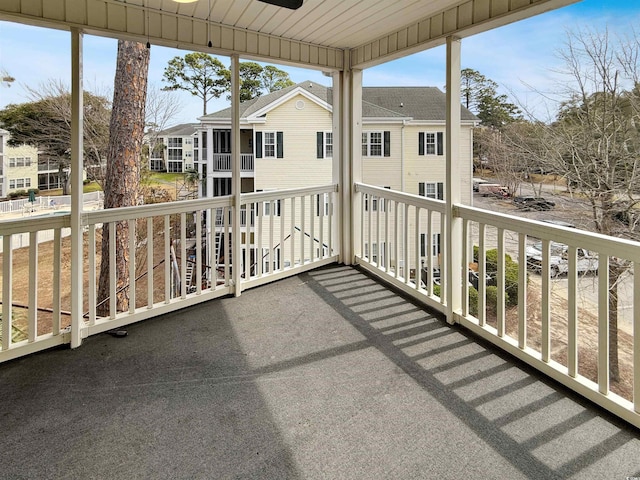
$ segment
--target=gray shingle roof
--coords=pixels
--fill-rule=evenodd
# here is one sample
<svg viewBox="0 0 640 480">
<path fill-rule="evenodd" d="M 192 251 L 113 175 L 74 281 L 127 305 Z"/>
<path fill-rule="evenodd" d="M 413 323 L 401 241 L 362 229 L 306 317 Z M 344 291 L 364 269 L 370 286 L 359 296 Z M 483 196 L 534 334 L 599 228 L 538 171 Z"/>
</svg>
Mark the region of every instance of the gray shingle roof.
<svg viewBox="0 0 640 480">
<path fill-rule="evenodd" d="M 436 87 L 363 87 L 362 91 L 363 101 L 363 118 L 410 118 L 414 120 L 435 121 L 444 121 L 446 110 L 446 95 Z M 331 88 L 309 81 L 305 81 L 295 85 L 240 104 L 240 118 L 245 118 L 256 112 L 290 92 L 296 88 L 301 87 L 328 104 L 332 104 L 333 97 Z M 231 119 L 231 108 L 227 108 L 199 118 L 203 120 L 210 119 Z M 469 121 L 478 120 L 470 111 L 461 106 L 461 119 Z"/>
<path fill-rule="evenodd" d="M 156 135 L 160 136 L 188 136 L 193 135 L 196 131 L 197 124 L 187 123 L 189 124 L 181 124 L 173 126 L 161 131 Z"/>
</svg>

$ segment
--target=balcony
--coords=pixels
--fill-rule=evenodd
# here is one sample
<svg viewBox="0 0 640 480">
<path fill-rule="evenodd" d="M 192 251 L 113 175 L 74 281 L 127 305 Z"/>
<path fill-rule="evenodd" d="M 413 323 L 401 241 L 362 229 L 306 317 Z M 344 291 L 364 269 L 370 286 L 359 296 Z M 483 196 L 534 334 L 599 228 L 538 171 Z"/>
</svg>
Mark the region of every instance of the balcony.
<svg viewBox="0 0 640 480">
<path fill-rule="evenodd" d="M 213 153 L 213 168 L 214 172 L 226 172 L 230 173 L 232 170 L 232 157 L 230 153 Z M 253 154 L 241 153 L 241 172 L 247 173 L 248 172 L 254 172 L 254 158 Z"/>
<path fill-rule="evenodd" d="M 62 233 L 71 223 L 67 212 L 0 222 L 3 245 L 2 318 L 12 319 L 2 324 L 2 361 L 80 339 L 296 275 L 339 261 L 338 186 L 330 185 L 300 189 L 242 194 L 239 210 L 229 196 L 83 213 L 84 264 L 77 274 L 68 263 L 69 243 Z M 610 258 L 639 264 L 638 244 L 458 205 L 455 209 L 455 220 L 463 223 L 458 268 L 448 268 L 456 252 L 447 243 L 438 255 L 423 255 L 423 251 L 436 253 L 432 241 L 434 230 L 446 233 L 449 223 L 444 202 L 358 183 L 354 228 L 357 233 L 356 260 L 362 270 L 404 292 L 436 315 L 446 314 L 454 322 L 637 426 L 639 394 L 637 343 L 632 330 L 626 334 L 622 325 L 614 333 L 609 323 L 608 271 Z M 476 246 L 479 278 L 488 278 L 488 252 L 495 245 L 498 260 L 508 254 L 517 260 L 524 258 L 529 237 L 534 237 L 544 246 L 540 272 L 527 271 L 527 261 L 518 262 L 516 287 L 507 283 L 508 262 L 499 260 L 494 274 L 496 298 L 490 299 L 489 281 L 480 281 L 475 301 L 468 282 L 454 276 L 473 262 L 471 246 Z M 123 273 L 109 277 L 108 298 L 97 298 L 101 232 L 107 227 L 111 239 L 123 225 L 128 227 L 127 247 L 131 259 L 127 279 Z M 597 301 L 587 307 L 579 303 L 585 279 L 578 275 L 576 249 L 585 247 L 599 256 L 599 271 L 591 276 Z M 561 279 L 551 276 L 551 239 L 568 245 L 568 270 Z M 71 287 L 74 274 L 83 275 L 82 317 L 72 322 L 73 294 Z M 620 379 L 613 378 L 609 365 L 611 334 L 619 339 Z M 625 307 L 633 312 L 640 293 L 635 275 L 630 281 L 637 287 L 624 297 Z M 110 241 L 105 262 L 115 272 L 116 244 Z M 359 300 L 364 304 L 376 305 L 378 298 L 367 294 Z M 436 287 L 431 272 L 440 267 L 440 285 Z M 297 297 L 286 302 L 291 312 L 299 308 Z M 253 208 L 252 222 L 243 221 L 242 213 Z M 460 303 L 451 315 L 448 310 L 456 301 Z M 630 320 L 632 327 L 638 322 L 636 313 Z M 126 291 L 128 303 L 118 297 Z M 23 265 L 20 275 L 13 271 Z"/>
<path fill-rule="evenodd" d="M 424 309 L 373 277 L 353 267 L 330 265 L 244 292 L 240 297 L 214 300 L 127 327 L 128 336 L 119 338 L 105 334 L 89 338 L 76 350 L 55 349 L 4 365 L 1 374 L 4 394 L 0 398 L 4 419 L 0 453 L 4 476 L 34 478 L 70 477 L 131 478 L 450 478 L 472 474 L 478 478 L 624 478 L 638 473 L 637 459 L 640 448 L 637 432 L 563 389 L 463 329 L 449 326 L 440 315 Z M 451 448 L 465 444 L 465 453 L 456 455 Z"/>
</svg>

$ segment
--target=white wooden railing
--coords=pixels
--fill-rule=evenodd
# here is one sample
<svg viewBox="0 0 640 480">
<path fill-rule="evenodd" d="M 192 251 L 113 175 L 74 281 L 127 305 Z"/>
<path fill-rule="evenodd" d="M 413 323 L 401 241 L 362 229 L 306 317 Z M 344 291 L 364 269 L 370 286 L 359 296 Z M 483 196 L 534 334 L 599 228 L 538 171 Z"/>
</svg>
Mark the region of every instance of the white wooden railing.
<svg viewBox="0 0 640 480">
<path fill-rule="evenodd" d="M 244 224 L 236 230 L 229 220 L 216 226 L 215 218 L 232 219 L 235 215 L 234 197 L 229 196 L 105 210 L 85 211 L 82 218 L 85 245 L 83 309 L 85 313 L 81 322 L 71 322 L 69 310 L 74 293 L 70 288 L 71 269 L 68 260 L 70 244 L 61 233 L 71 227 L 71 214 L 63 213 L 0 222 L 3 245 L 2 262 L 2 317 L 0 361 L 4 361 L 53 346 L 70 342 L 73 324 L 79 323 L 80 338 L 116 328 L 178 309 L 299 273 L 338 260 L 338 251 L 333 240 L 333 210 L 335 185 L 242 195 L 240 209 L 255 209 L 255 226 Z M 110 273 L 103 292 L 99 292 L 101 257 Z M 127 272 L 116 272 L 117 255 L 126 255 L 130 259 Z M 29 235 L 28 247 L 15 249 L 15 237 Z M 114 243 L 115 233 L 124 227 L 126 231 L 124 245 Z M 318 198 L 327 196 L 327 208 L 319 212 L 314 211 Z M 109 241 L 105 252 L 101 249 L 103 232 L 108 232 Z M 20 275 L 14 274 L 19 266 Z"/>
<path fill-rule="evenodd" d="M 230 153 L 213 153 L 213 170 L 219 172 L 231 172 L 232 168 L 232 157 Z M 241 172 L 254 172 L 254 158 L 253 154 L 241 154 Z"/>
<path fill-rule="evenodd" d="M 453 311 L 451 319 L 640 428 L 640 342 L 635 339 L 634 332 L 640 331 L 640 243 L 496 213 L 457 204 L 453 210 L 454 219 L 462 222 L 463 238 L 453 240 L 451 247 L 460 249 L 462 261 L 457 279 L 462 297 L 462 307 Z M 428 277 L 437 263 L 445 265 L 444 251 L 438 256 L 433 255 L 432 246 L 421 252 L 420 244 L 421 234 L 428 241 L 437 228 L 446 236 L 445 203 L 358 183 L 360 248 L 356 256 L 357 262 L 373 274 L 395 285 L 424 303 L 444 313 L 448 311 L 445 295 L 447 283 L 453 281 L 453 273 L 440 269 L 440 289 L 436 288 Z M 624 274 L 615 280 L 618 296 L 618 328 L 610 324 L 610 307 L 609 270 L 614 263 L 626 267 Z M 610 339 L 618 335 L 619 379 L 613 379 L 610 360 L 613 344 Z M 533 244 L 541 245 L 542 259 L 533 269 L 528 268 L 527 251 Z M 583 269 L 578 254 L 582 250 L 594 255 L 597 268 Z M 478 283 L 477 296 L 467 279 L 469 268 L 477 272 Z M 552 266 L 557 261 L 564 262 L 561 275 L 555 277 Z M 417 282 L 413 271 L 424 270 L 426 282 Z M 367 246 L 378 244 L 377 253 Z M 381 243 L 385 245 L 383 255 L 380 249 Z M 495 273 L 488 265 L 495 264 Z M 563 252 L 558 258 L 556 249 Z"/>
</svg>

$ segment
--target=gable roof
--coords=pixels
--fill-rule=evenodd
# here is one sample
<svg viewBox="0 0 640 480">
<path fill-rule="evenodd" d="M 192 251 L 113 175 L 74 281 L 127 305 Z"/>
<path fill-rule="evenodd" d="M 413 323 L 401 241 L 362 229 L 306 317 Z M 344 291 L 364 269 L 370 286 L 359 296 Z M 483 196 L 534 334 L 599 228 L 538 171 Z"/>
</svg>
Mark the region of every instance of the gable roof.
<svg viewBox="0 0 640 480">
<path fill-rule="evenodd" d="M 444 122 L 446 113 L 446 94 L 436 87 L 362 87 L 362 112 L 363 118 L 403 118 L 421 121 L 431 121 Z M 316 97 L 322 103 L 332 106 L 333 96 L 332 89 L 310 81 L 305 81 L 298 84 L 240 103 L 240 117 L 246 119 L 266 108 L 282 99 L 297 89 L 301 89 Z M 213 120 L 231 119 L 231 107 L 200 117 L 200 121 Z M 461 105 L 461 121 L 479 121 L 475 115 Z"/>
<path fill-rule="evenodd" d="M 161 131 L 157 132 L 157 136 L 190 136 L 195 134 L 198 124 L 188 123 L 186 124 L 181 124 L 173 126 Z"/>
</svg>

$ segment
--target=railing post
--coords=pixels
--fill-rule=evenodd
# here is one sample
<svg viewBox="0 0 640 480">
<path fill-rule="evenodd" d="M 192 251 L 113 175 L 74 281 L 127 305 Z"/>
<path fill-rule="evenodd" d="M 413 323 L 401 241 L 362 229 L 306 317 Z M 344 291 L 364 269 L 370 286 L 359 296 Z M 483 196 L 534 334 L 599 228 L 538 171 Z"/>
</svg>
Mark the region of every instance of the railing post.
<svg viewBox="0 0 640 480">
<path fill-rule="evenodd" d="M 71 348 L 80 346 L 82 338 L 83 314 L 82 310 L 83 302 L 83 254 L 82 211 L 83 207 L 82 184 L 83 160 L 83 68 L 82 64 L 83 46 L 83 34 L 78 28 L 71 28 L 71 35 L 71 109 L 71 185 L 72 189 L 71 196 Z"/>
<path fill-rule="evenodd" d="M 461 313 L 462 308 L 461 287 L 467 276 L 466 265 L 462 269 L 462 243 L 468 241 L 462 238 L 463 232 L 463 221 L 455 215 L 454 205 L 461 202 L 461 192 L 459 151 L 461 110 L 460 103 L 461 57 L 461 42 L 459 38 L 448 37 L 446 43 L 446 180 L 445 196 L 446 204 L 445 238 L 446 286 L 447 310 L 447 322 L 454 323 L 453 313 Z"/>
<path fill-rule="evenodd" d="M 242 230 L 240 214 L 241 200 L 240 130 L 239 121 L 240 111 L 239 84 L 239 59 L 238 55 L 231 55 L 231 85 L 232 99 L 231 106 L 232 112 L 231 125 L 232 185 L 232 192 L 234 199 L 234 203 L 232 229 L 232 265 L 233 269 L 232 274 L 234 283 L 235 295 L 239 296 L 241 292 L 241 235 Z M 247 237 L 249 234 L 249 228 L 247 227 Z"/>
</svg>

